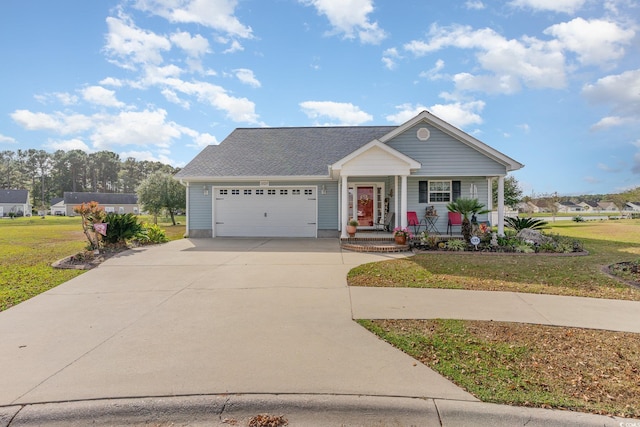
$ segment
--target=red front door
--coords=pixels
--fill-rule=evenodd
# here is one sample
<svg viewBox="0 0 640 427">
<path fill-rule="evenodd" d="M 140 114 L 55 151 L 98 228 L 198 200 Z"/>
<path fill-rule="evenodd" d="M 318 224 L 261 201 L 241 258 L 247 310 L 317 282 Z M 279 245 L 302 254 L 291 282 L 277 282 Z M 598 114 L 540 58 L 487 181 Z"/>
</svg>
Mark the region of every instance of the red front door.
<svg viewBox="0 0 640 427">
<path fill-rule="evenodd" d="M 374 189 L 371 185 L 371 187 L 357 187 L 357 219 L 360 226 L 374 226 Z"/>
</svg>

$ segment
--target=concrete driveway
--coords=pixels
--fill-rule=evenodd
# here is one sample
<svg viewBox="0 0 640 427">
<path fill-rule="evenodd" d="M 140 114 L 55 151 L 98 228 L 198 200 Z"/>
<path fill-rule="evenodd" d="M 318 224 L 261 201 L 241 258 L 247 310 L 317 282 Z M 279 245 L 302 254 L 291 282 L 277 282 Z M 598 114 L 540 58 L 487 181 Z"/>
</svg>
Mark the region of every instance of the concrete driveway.
<svg viewBox="0 0 640 427">
<path fill-rule="evenodd" d="M 186 239 L 162 245 L 129 251 L 91 271 L 0 314 L 0 379 L 0 406 L 88 399 L 234 393 L 272 393 L 335 394 L 439 398 L 472 401 L 476 399 L 408 356 L 381 341 L 352 321 L 350 298 L 345 276 L 354 265 L 402 255 L 341 252 L 337 239 Z"/>
</svg>

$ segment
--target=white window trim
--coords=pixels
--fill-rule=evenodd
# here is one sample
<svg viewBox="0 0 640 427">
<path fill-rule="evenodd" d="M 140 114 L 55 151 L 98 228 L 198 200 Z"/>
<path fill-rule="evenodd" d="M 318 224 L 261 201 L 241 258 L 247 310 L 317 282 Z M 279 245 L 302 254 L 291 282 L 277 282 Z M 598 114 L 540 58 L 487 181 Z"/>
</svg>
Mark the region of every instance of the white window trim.
<svg viewBox="0 0 640 427">
<path fill-rule="evenodd" d="M 449 203 L 452 201 L 453 193 L 453 180 L 428 180 L 427 189 L 427 193 L 428 191 L 427 197 L 428 203 Z M 431 196 L 433 194 L 446 194 L 448 191 L 431 191 L 431 184 L 437 182 L 449 182 L 449 192 L 448 190 L 449 197 L 449 201 L 432 201 Z"/>
</svg>

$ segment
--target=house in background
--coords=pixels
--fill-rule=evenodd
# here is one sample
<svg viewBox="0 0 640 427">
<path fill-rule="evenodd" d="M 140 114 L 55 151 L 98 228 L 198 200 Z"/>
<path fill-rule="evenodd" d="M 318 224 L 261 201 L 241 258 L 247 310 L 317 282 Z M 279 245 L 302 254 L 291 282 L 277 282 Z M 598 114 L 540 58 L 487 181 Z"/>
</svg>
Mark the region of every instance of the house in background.
<svg viewBox="0 0 640 427">
<path fill-rule="evenodd" d="M 29 202 L 29 190 L 12 189 L 8 190 L 4 189 L 0 189 L 0 217 L 19 216 L 31 216 L 31 205 Z"/>
<path fill-rule="evenodd" d="M 533 213 L 539 213 L 550 212 L 550 210 L 547 205 L 546 202 L 538 201 L 528 201 L 527 204 L 528 208 L 528 212 Z"/>
<path fill-rule="evenodd" d="M 623 207 L 623 211 L 630 212 L 640 212 L 640 202 L 627 202 L 624 208 Z"/>
<path fill-rule="evenodd" d="M 492 210 L 492 181 L 498 180 L 498 212 L 496 224 L 501 234 L 504 226 L 504 178 L 509 172 L 520 169 L 524 165 L 425 111 L 399 126 L 257 128 L 238 128 L 219 144 L 207 147 L 174 176 L 186 186 L 187 204 L 187 235 L 192 237 L 244 236 L 253 237 L 347 237 L 346 226 L 350 218 L 357 219 L 360 229 L 374 229 L 393 215 L 393 226 L 407 226 L 407 212 L 415 211 L 421 219 L 427 207 L 433 207 L 438 216 L 434 223 L 441 233 L 447 229 L 447 203 L 460 198 L 475 198 Z M 481 221 L 487 221 L 488 215 L 477 217 Z"/>
<path fill-rule="evenodd" d="M 56 215 L 75 216 L 74 207 L 83 203 L 87 203 L 94 201 L 103 207 L 108 214 L 110 212 L 122 214 L 127 213 L 140 214 L 137 195 L 133 193 L 104 193 L 82 192 L 64 192 L 62 200 L 52 206 L 51 211 L 52 215 Z"/>
<path fill-rule="evenodd" d="M 59 216 L 61 215 L 65 215 L 66 213 L 65 207 L 63 201 L 64 203 L 64 198 L 62 198 L 56 197 L 58 198 L 52 198 L 50 201 L 50 214 Z"/>
<path fill-rule="evenodd" d="M 600 209 L 598 205 L 598 202 L 594 201 L 582 201 L 576 204 L 582 207 L 582 211 L 591 213 L 596 212 L 596 213 L 600 211 Z"/>
<path fill-rule="evenodd" d="M 563 202 L 556 202 L 555 204 L 557 208 L 557 212 L 562 213 L 567 213 L 580 212 L 583 210 L 581 206 L 570 201 L 565 201 Z"/>
<path fill-rule="evenodd" d="M 616 206 L 614 202 L 606 201 L 599 201 L 598 204 L 599 212 L 619 212 L 619 210 L 617 206 Z"/>
</svg>

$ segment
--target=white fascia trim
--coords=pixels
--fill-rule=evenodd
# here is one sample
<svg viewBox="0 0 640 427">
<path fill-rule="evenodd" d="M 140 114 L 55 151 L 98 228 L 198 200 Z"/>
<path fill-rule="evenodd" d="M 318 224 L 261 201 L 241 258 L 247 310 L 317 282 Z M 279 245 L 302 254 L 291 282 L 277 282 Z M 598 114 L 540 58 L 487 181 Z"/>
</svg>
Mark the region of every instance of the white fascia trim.
<svg viewBox="0 0 640 427">
<path fill-rule="evenodd" d="M 395 157 L 402 161 L 406 162 L 410 170 L 421 169 L 421 163 L 383 143 L 379 140 L 375 139 L 334 163 L 331 167 L 332 171 L 341 170 L 343 165 L 359 156 L 372 148 L 376 147 L 381 149 L 390 155 Z"/>
<path fill-rule="evenodd" d="M 437 128 L 500 163 L 505 165 L 508 171 L 512 171 L 524 168 L 523 164 L 504 154 L 498 151 L 479 140 L 439 118 L 427 111 L 424 111 L 379 139 L 381 142 L 385 143 L 419 123 L 424 122 Z"/>
</svg>

